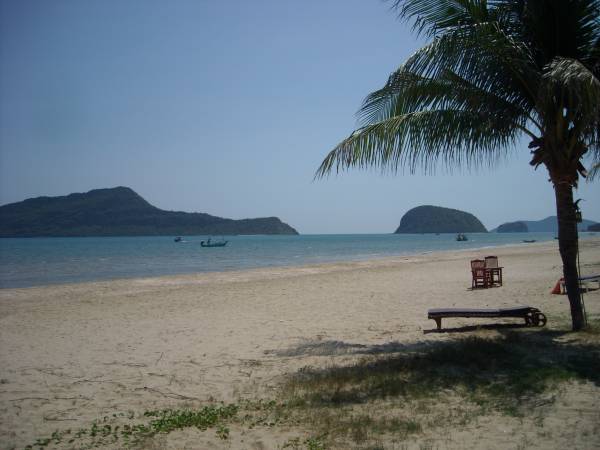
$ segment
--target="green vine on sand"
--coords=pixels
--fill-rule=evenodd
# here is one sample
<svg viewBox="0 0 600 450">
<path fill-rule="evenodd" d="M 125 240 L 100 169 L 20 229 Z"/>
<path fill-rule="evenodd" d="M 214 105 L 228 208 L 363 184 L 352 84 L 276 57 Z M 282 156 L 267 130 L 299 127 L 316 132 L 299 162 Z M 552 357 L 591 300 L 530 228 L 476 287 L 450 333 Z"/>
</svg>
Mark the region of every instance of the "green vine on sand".
<svg viewBox="0 0 600 450">
<path fill-rule="evenodd" d="M 94 421 L 89 428 L 82 428 L 73 433 L 72 430 L 56 431 L 48 438 L 37 439 L 34 444 L 26 446 L 27 450 L 38 448 L 42 449 L 50 444 L 59 444 L 68 438 L 67 443 L 71 446 L 75 446 L 79 440 L 79 448 L 90 448 L 118 442 L 127 447 L 135 446 L 147 439 L 161 433 L 165 434 L 178 429 L 194 427 L 204 431 L 210 428 L 216 428 L 217 437 L 226 440 L 229 436 L 229 430 L 224 422 L 233 418 L 237 415 L 239 408 L 235 403 L 228 405 L 209 405 L 197 410 L 180 410 L 168 409 L 143 412 L 142 418 L 150 418 L 150 422 L 119 425 L 112 425 L 107 422 L 111 419 L 106 415 L 102 421 Z M 126 416 L 123 414 L 113 414 L 113 418 L 117 419 Z M 130 413 L 125 417 L 130 420 L 134 420 L 134 415 Z"/>
</svg>

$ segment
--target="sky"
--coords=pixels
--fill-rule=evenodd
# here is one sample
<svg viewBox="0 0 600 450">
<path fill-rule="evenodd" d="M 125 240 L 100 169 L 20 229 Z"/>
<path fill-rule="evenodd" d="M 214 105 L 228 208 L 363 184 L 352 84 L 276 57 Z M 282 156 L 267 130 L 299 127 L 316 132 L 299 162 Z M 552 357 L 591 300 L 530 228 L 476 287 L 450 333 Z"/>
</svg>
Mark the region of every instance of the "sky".
<svg viewBox="0 0 600 450">
<path fill-rule="evenodd" d="M 489 230 L 506 221 L 541 219 L 555 214 L 554 192 L 544 168 L 531 169 L 526 139 L 519 143 L 502 162 L 476 171 L 438 171 L 432 175 L 352 170 L 314 181 L 314 173 L 327 153 L 357 126 L 355 114 L 365 96 L 383 85 L 389 74 L 423 43 L 381 0 L 259 0 L 253 1 L 181 0 L 0 0 L 0 205 L 32 197 L 65 195 L 98 188 L 128 186 L 160 209 L 207 213 L 233 219 L 276 216 L 303 233 L 389 233 L 395 231 L 403 214 L 415 206 L 427 204 L 466 210 L 478 217 Z M 584 218 L 600 221 L 600 182 L 581 184 L 574 198 L 581 198 Z"/>
</svg>

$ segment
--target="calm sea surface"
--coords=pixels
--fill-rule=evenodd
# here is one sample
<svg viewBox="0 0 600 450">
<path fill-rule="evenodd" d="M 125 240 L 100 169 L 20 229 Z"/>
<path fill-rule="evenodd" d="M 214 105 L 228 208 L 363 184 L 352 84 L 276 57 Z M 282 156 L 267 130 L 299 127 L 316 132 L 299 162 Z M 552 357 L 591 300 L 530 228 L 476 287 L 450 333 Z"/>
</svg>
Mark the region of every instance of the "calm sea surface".
<svg viewBox="0 0 600 450">
<path fill-rule="evenodd" d="M 468 242 L 456 242 L 454 234 L 426 235 L 399 235 L 391 234 L 367 235 L 243 236 L 226 237 L 229 242 L 225 248 L 202 248 L 199 243 L 207 236 L 195 236 L 185 237 L 185 242 L 175 243 L 172 237 L 13 238 L 0 239 L 0 287 L 6 288 L 77 282 L 215 271 L 225 271 L 264 267 L 301 265 L 328 262 L 360 260 L 400 255 L 417 254 L 434 251 L 476 248 L 522 243 L 522 239 L 534 239 L 539 242 L 553 240 L 555 233 L 528 233 L 486 234 L 470 233 Z M 585 239 L 587 233 L 581 233 L 580 238 Z"/>
</svg>

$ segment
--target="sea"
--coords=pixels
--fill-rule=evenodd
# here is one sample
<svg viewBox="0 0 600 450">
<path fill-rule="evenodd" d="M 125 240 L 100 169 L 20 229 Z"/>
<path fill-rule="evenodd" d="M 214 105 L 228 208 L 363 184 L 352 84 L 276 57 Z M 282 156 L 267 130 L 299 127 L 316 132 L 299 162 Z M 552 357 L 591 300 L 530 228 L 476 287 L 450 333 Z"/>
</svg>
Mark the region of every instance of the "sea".
<svg viewBox="0 0 600 450">
<path fill-rule="evenodd" d="M 553 241 L 555 233 L 531 233 L 469 233 L 467 242 L 456 242 L 456 234 L 369 234 L 254 236 L 224 236 L 228 243 L 225 247 L 205 248 L 199 244 L 209 236 L 187 236 L 180 242 L 174 242 L 174 237 L 164 236 L 140 237 L 20 238 L 0 238 L 0 288 L 17 288 L 56 284 L 207 272 L 221 272 L 257 268 L 306 265 L 331 262 L 354 261 L 408 255 L 418 255 L 432 252 L 493 247 L 517 244 L 526 245 L 522 240 Z M 594 233 L 580 233 L 580 240 Z"/>
</svg>

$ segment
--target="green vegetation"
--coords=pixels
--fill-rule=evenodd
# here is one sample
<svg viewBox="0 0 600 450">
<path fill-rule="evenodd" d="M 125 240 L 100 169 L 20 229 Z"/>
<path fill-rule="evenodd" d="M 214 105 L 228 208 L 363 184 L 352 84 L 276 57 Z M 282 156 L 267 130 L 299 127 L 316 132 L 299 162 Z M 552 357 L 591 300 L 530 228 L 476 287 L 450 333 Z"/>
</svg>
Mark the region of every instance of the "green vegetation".
<svg viewBox="0 0 600 450">
<path fill-rule="evenodd" d="M 429 42 L 416 51 L 391 74 L 384 86 L 368 95 L 359 112 L 360 126 L 330 152 L 317 170 L 317 177 L 349 168 L 377 168 L 394 172 L 406 168 L 412 173 L 420 168 L 428 174 L 441 167 L 465 170 L 497 165 L 525 136 L 530 142 L 523 150 L 531 154 L 530 166 L 546 169 L 554 189 L 559 231 L 559 244 L 574 330 L 584 327 L 583 309 L 578 287 L 577 251 L 578 245 L 577 214 L 573 193 L 581 176 L 586 177 L 585 163 L 595 168 L 600 161 L 600 0 L 499 0 L 495 1 L 463 0 L 392 0 L 400 18 L 413 23 L 413 29 Z M 472 188 L 492 191 L 503 187 L 482 184 Z"/>
<path fill-rule="evenodd" d="M 426 432 L 442 427 L 463 427 L 487 415 L 500 414 L 518 418 L 533 417 L 543 427 L 543 405 L 552 405 L 565 381 L 589 381 L 600 384 L 600 343 L 597 338 L 600 322 L 596 317 L 590 323 L 589 330 L 581 334 L 581 342 L 560 340 L 563 332 L 550 330 L 518 331 L 499 329 L 500 337 L 495 339 L 472 337 L 443 342 L 429 341 L 410 345 L 399 351 L 374 353 L 348 364 L 325 367 L 305 367 L 289 377 L 281 386 L 277 398 L 266 400 L 242 400 L 230 405 L 207 405 L 197 409 L 170 409 L 146 412 L 137 416 L 132 413 L 115 414 L 80 430 L 57 431 L 49 437 L 39 439 L 29 447 L 36 449 L 63 443 L 69 448 L 88 448 L 116 445 L 121 447 L 144 448 L 153 437 L 180 429 L 191 427 L 204 431 L 212 430 L 217 439 L 231 439 L 231 430 L 248 430 L 258 427 L 296 429 L 298 435 L 281 444 L 282 449 L 311 449 L 318 450 L 338 448 L 370 449 L 385 448 L 387 444 L 413 442 Z"/>
<path fill-rule="evenodd" d="M 132 422 L 137 417 L 132 413 L 113 414 L 112 417 L 106 416 L 100 421 L 93 422 L 89 428 L 83 428 L 76 431 L 69 430 L 61 431 L 56 431 L 48 438 L 38 439 L 33 445 L 28 445 L 25 449 L 43 448 L 51 444 L 65 443 L 74 448 L 91 448 L 114 444 L 126 447 L 140 447 L 147 440 L 160 433 L 168 433 L 175 430 L 191 427 L 195 427 L 204 431 L 210 428 L 216 428 L 216 435 L 222 439 L 228 439 L 229 431 L 224 423 L 236 416 L 239 408 L 237 405 L 209 405 L 197 410 L 177 410 L 169 409 L 145 412 L 138 420 L 150 418 L 150 420 Z M 122 423 L 123 419 L 127 420 Z"/>
<path fill-rule="evenodd" d="M 111 189 L 96 189 L 83 194 L 72 194 L 60 197 L 40 197 L 6 205 L 0 207 L 0 237 L 67 236 L 201 235 L 219 234 L 224 235 L 249 234 L 298 234 L 295 230 L 275 217 L 235 220 L 217 217 L 202 213 L 193 213 L 165 211 L 152 206 L 130 188 L 118 187 Z"/>
<path fill-rule="evenodd" d="M 473 215 L 469 213 L 454 209 L 440 207 L 436 206 L 424 205 L 412 209 L 405 213 L 401 220 L 400 224 L 395 233 L 450 233 L 473 232 L 488 232 L 483 224 Z"/>
<path fill-rule="evenodd" d="M 373 442 L 384 437 L 391 442 L 401 442 L 425 429 L 447 426 L 460 427 L 488 414 L 499 413 L 511 416 L 525 417 L 538 405 L 551 404 L 555 399 L 555 394 L 563 382 L 574 380 L 600 382 L 600 345 L 574 345 L 557 343 L 555 339 L 561 334 L 550 330 L 532 333 L 507 332 L 499 339 L 468 338 L 451 342 L 430 344 L 390 356 L 373 356 L 365 358 L 355 364 L 322 368 L 305 368 L 290 379 L 284 388 L 285 396 L 296 412 L 304 411 L 304 420 L 309 422 L 311 429 L 327 436 L 329 442 L 348 441 L 349 446 Z"/>
<path fill-rule="evenodd" d="M 600 379 L 600 374 L 594 374 L 600 367 L 597 347 L 586 353 L 577 347 L 550 355 L 558 347 L 548 341 L 540 340 L 532 347 L 529 339 L 517 333 L 508 333 L 504 339 L 495 341 L 477 338 L 470 338 L 435 346 L 424 352 L 407 353 L 384 358 L 367 358 L 352 366 L 323 369 L 305 369 L 286 386 L 297 404 L 315 406 L 361 403 L 367 400 L 401 397 L 405 400 L 415 400 L 436 397 L 444 390 L 450 390 L 478 402 L 485 399 L 501 410 L 507 407 L 511 411 L 522 404 L 521 400 L 533 394 L 539 394 L 557 382 L 575 378 Z"/>
<path fill-rule="evenodd" d="M 228 434 L 225 427 L 220 422 L 224 419 L 231 418 L 237 414 L 238 408 L 236 405 L 228 405 L 216 407 L 212 406 L 204 408 L 198 411 L 182 411 L 169 409 L 158 411 L 151 411 L 144 414 L 147 417 L 153 417 L 149 427 L 154 433 L 167 433 L 174 430 L 189 427 L 195 427 L 204 430 L 219 425 L 219 427 L 217 431 L 220 437 L 226 439 Z"/>
</svg>

